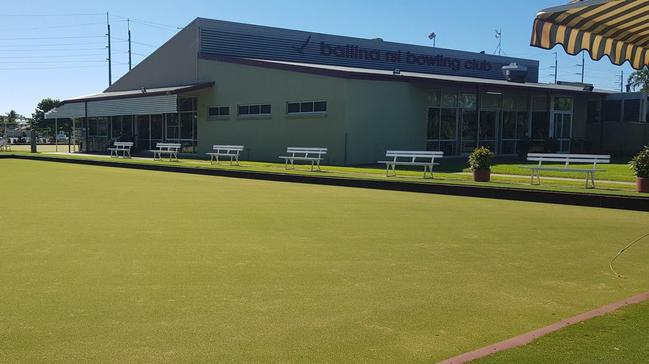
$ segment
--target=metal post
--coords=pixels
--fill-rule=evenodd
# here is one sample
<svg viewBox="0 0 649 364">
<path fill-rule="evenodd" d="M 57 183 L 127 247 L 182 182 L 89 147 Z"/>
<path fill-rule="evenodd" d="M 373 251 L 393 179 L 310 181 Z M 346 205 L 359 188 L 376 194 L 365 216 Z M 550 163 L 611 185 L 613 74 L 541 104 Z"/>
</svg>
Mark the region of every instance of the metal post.
<svg viewBox="0 0 649 364">
<path fill-rule="evenodd" d="M 623 87 L 624 81 L 623 70 L 621 70 L 620 73 L 620 92 L 623 92 Z"/>
<path fill-rule="evenodd" d="M 112 85 L 112 69 L 111 48 L 111 33 L 109 19 L 109 14 L 110 13 L 106 12 L 107 28 L 107 38 L 108 44 L 107 42 L 108 58 L 107 57 L 108 65 L 108 80 L 109 86 Z"/>
<path fill-rule="evenodd" d="M 558 66 L 557 56 L 557 52 L 554 52 L 555 59 L 554 66 L 554 83 L 557 84 Z"/>
<path fill-rule="evenodd" d="M 131 38 L 130 23 L 130 19 L 127 18 L 128 39 L 128 59 L 129 71 L 131 70 L 132 66 L 131 47 Z"/>
<path fill-rule="evenodd" d="M 58 118 L 55 118 L 55 151 L 58 152 Z"/>
<path fill-rule="evenodd" d="M 584 76 L 585 58 L 585 51 L 582 51 L 582 55 L 581 72 L 581 82 L 583 85 L 584 81 Z"/>
</svg>

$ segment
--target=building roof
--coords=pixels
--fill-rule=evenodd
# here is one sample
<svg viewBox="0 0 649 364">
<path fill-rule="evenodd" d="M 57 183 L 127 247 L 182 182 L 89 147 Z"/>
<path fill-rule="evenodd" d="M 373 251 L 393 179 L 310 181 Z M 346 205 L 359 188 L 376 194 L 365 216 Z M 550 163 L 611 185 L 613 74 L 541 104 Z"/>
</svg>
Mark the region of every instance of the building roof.
<svg viewBox="0 0 649 364">
<path fill-rule="evenodd" d="M 121 99 L 137 97 L 141 97 L 165 95 L 176 94 L 198 90 L 212 87 L 215 82 L 202 82 L 190 84 L 147 89 L 143 88 L 139 89 L 122 91 L 105 92 L 81 96 L 68 99 L 62 101 L 62 104 L 115 99 Z"/>
<path fill-rule="evenodd" d="M 311 73 L 335 77 L 396 81 L 419 83 L 433 81 L 440 83 L 475 85 L 480 85 L 488 87 L 514 88 L 531 90 L 597 94 L 610 94 L 616 92 L 607 90 L 597 89 L 591 91 L 580 85 L 553 84 L 525 82 L 515 82 L 474 77 L 458 76 L 435 74 L 390 70 L 386 70 L 329 65 L 322 64 L 304 63 L 260 59 L 227 57 L 199 54 L 200 58 L 226 62 L 279 69 L 297 72 Z"/>
</svg>

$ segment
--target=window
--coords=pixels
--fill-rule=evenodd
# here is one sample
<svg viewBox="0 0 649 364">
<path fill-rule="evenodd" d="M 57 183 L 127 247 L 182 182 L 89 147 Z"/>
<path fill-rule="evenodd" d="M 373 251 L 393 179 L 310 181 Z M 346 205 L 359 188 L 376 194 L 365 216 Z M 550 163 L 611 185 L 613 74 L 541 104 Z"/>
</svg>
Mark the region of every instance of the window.
<svg viewBox="0 0 649 364">
<path fill-rule="evenodd" d="M 243 116 L 252 115 L 250 116 L 259 115 L 267 115 L 271 114 L 271 104 L 252 104 L 250 105 L 238 105 L 238 115 Z"/>
<path fill-rule="evenodd" d="M 572 111 L 572 98 L 570 97 L 555 97 L 554 100 L 554 104 L 553 106 L 555 111 Z"/>
<path fill-rule="evenodd" d="M 208 117 L 210 117 L 229 116 L 230 112 L 230 110 L 229 106 L 215 106 L 213 107 L 209 107 L 208 110 Z"/>
<path fill-rule="evenodd" d="M 601 105 L 598 100 L 589 100 L 587 104 L 587 122 L 590 123 L 599 123 L 601 120 Z"/>
<path fill-rule="evenodd" d="M 602 108 L 603 114 L 603 118 L 605 122 L 616 121 L 614 122 L 620 121 L 621 113 L 621 100 L 604 100 Z"/>
<path fill-rule="evenodd" d="M 640 99 L 628 99 L 624 101 L 624 116 L 623 120 L 629 122 L 640 122 Z"/>
<path fill-rule="evenodd" d="M 194 97 L 189 97 L 185 98 L 178 98 L 177 105 L 177 109 L 179 112 L 186 111 L 195 111 L 196 109 L 196 98 Z"/>
<path fill-rule="evenodd" d="M 322 113 L 327 111 L 327 101 L 316 101 L 312 102 L 287 102 L 287 114 L 310 113 Z"/>
<path fill-rule="evenodd" d="M 531 133 L 530 138 L 535 139 L 547 139 L 549 135 L 549 125 L 548 114 L 545 112 L 535 112 L 537 111 L 531 113 Z"/>
</svg>

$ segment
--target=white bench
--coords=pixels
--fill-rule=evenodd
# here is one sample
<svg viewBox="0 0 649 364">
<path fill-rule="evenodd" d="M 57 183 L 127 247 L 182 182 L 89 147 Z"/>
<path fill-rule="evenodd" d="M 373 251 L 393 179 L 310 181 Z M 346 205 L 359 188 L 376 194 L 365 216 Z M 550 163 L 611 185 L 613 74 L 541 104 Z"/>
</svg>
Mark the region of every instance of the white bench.
<svg viewBox="0 0 649 364">
<path fill-rule="evenodd" d="M 240 153 L 244 150 L 244 146 L 240 145 L 212 145 L 213 152 L 205 154 L 210 155 L 210 161 L 212 165 L 214 162 L 219 163 L 219 158 L 221 157 L 230 158 L 230 166 L 234 163 L 239 166 L 239 157 Z"/>
<path fill-rule="evenodd" d="M 279 156 L 280 159 L 285 159 L 286 169 L 289 169 L 289 161 L 290 163 L 290 167 L 294 169 L 295 168 L 294 163 L 296 161 L 304 161 L 311 162 L 311 169 L 313 172 L 315 165 L 320 172 L 320 162 L 324 159 L 323 157 L 327 152 L 327 148 L 322 148 L 318 147 L 314 148 L 306 147 L 288 147 L 286 152 L 290 156 Z"/>
<path fill-rule="evenodd" d="M 122 157 L 127 158 L 125 157 L 131 158 L 131 149 L 135 143 L 131 142 L 116 142 L 118 141 L 114 142 L 113 147 L 106 148 L 110 151 L 110 157 L 115 157 L 119 158 L 120 156 L 120 152 Z"/>
<path fill-rule="evenodd" d="M 169 156 L 170 161 L 173 159 L 178 160 L 178 153 L 181 148 L 181 143 L 156 143 L 156 150 L 150 150 L 153 154 L 153 159 L 156 160 L 156 159 L 161 160 L 163 154 Z"/>
<path fill-rule="evenodd" d="M 430 173 L 430 178 L 433 178 L 433 165 L 439 165 L 439 163 L 435 163 L 435 160 L 443 157 L 444 152 L 440 151 L 411 151 L 389 150 L 386 153 L 386 159 L 391 157 L 391 160 L 379 161 L 377 162 L 381 164 L 386 164 L 386 177 L 392 176 L 396 176 L 396 165 L 417 166 L 424 166 L 424 173 L 423 177 L 426 178 L 427 173 Z M 393 173 L 389 173 L 391 169 Z"/>
<path fill-rule="evenodd" d="M 10 151 L 11 149 L 11 144 L 8 140 L 4 138 L 0 138 L 0 151 Z"/>
<path fill-rule="evenodd" d="M 605 170 L 597 168 L 597 164 L 605 164 L 610 163 L 610 155 L 578 154 L 564 154 L 542 153 L 528 153 L 527 157 L 527 161 L 537 161 L 539 164 L 532 166 L 520 166 L 531 170 L 531 184 L 534 184 L 534 177 L 536 177 L 537 182 L 540 186 L 540 177 L 541 171 L 552 171 L 565 172 L 584 173 L 586 178 L 585 188 L 595 188 L 595 172 L 600 172 Z M 586 168 L 570 168 L 570 163 L 575 164 L 582 163 L 592 164 L 592 167 Z M 553 166 L 543 165 L 542 162 L 556 162 L 563 163 L 563 166 Z"/>
</svg>

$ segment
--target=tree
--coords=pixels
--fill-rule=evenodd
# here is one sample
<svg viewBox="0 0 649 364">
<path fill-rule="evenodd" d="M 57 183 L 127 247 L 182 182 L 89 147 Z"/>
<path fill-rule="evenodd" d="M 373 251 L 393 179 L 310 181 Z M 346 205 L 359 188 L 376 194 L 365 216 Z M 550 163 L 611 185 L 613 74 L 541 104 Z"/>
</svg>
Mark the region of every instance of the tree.
<svg viewBox="0 0 649 364">
<path fill-rule="evenodd" d="M 643 69 L 636 71 L 632 72 L 628 78 L 627 82 L 633 90 L 639 89 L 639 91 L 649 92 L 649 67 L 644 67 Z"/>
<path fill-rule="evenodd" d="M 52 129 L 54 122 L 52 120 L 45 119 L 45 113 L 59 106 L 61 103 L 58 99 L 45 98 L 40 101 L 37 105 L 35 111 L 32 115 L 32 127 L 40 129 Z"/>
</svg>

